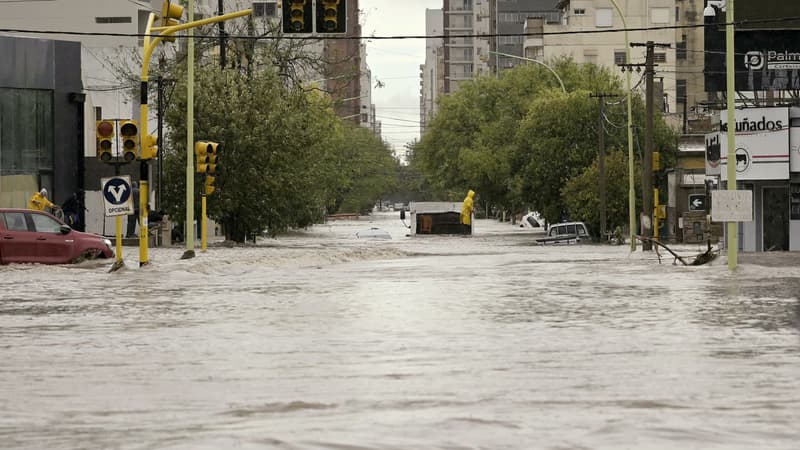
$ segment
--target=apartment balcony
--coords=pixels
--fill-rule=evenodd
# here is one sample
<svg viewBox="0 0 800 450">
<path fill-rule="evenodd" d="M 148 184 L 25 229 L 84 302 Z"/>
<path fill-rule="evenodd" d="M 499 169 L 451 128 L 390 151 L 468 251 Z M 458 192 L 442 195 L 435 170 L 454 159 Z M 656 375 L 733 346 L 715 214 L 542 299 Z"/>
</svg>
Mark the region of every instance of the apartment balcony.
<svg viewBox="0 0 800 450">
<path fill-rule="evenodd" d="M 474 41 L 472 38 L 460 39 L 452 39 L 452 38 L 448 40 L 450 41 L 445 43 L 445 46 L 453 48 L 465 48 L 474 46 Z"/>
<path fill-rule="evenodd" d="M 459 73 L 461 74 L 455 73 L 457 74 L 452 74 L 447 78 L 451 81 L 465 81 L 472 80 L 473 78 L 473 74 L 471 73 Z"/>
<path fill-rule="evenodd" d="M 452 7 L 444 12 L 448 15 L 472 15 L 474 10 L 471 8 L 465 8 L 463 6 L 459 7 Z"/>
</svg>

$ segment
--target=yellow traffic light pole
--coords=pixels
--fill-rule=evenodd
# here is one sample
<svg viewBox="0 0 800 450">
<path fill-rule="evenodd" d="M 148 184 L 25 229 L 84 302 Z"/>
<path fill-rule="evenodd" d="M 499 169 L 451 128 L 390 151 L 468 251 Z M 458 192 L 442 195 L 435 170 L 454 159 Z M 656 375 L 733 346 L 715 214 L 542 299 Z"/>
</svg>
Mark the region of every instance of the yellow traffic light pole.
<svg viewBox="0 0 800 450">
<path fill-rule="evenodd" d="M 155 48 L 166 38 L 174 37 L 177 32 L 249 15 L 252 13 L 252 9 L 248 9 L 204 19 L 170 26 L 154 27 L 155 16 L 154 12 L 149 14 L 144 40 L 144 49 L 141 76 L 140 93 L 140 136 L 147 136 L 148 121 L 148 76 L 150 60 Z M 156 155 L 149 152 L 141 152 L 146 158 L 141 159 L 140 180 L 140 266 L 149 264 L 148 247 L 148 212 L 149 190 L 149 160 Z M 187 202 L 187 209 L 193 202 L 193 186 L 187 186 L 187 196 L 191 202 Z M 151 36 L 151 32 L 159 32 L 158 36 Z M 187 236 L 190 227 L 192 223 L 187 223 Z M 187 174 L 187 181 L 191 178 Z"/>
<path fill-rule="evenodd" d="M 207 227 L 206 208 L 207 196 L 204 192 L 201 196 L 201 249 L 204 253 L 207 249 Z"/>
</svg>

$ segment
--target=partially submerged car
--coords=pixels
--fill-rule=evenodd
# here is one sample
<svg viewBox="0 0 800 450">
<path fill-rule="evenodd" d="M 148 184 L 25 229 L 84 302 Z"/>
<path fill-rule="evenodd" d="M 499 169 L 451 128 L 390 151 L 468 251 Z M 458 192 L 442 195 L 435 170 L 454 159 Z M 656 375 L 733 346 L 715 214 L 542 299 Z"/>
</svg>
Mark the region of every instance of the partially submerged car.
<svg viewBox="0 0 800 450">
<path fill-rule="evenodd" d="M 534 228 L 546 228 L 546 222 L 544 218 L 537 212 L 529 212 L 523 216 L 520 222 L 519 226 L 523 228 L 525 227 Z"/>
<path fill-rule="evenodd" d="M 110 240 L 98 235 L 74 230 L 52 215 L 42 211 L 23 209 L 0 208 L 0 264 L 21 263 L 62 264 L 79 262 L 87 259 L 102 258 L 113 258 L 114 254 Z"/>
<path fill-rule="evenodd" d="M 588 227 L 584 222 L 564 222 L 551 225 L 547 232 L 546 237 L 537 239 L 536 242 L 540 244 L 568 244 L 579 243 L 582 241 L 591 241 L 591 236 Z"/>
</svg>

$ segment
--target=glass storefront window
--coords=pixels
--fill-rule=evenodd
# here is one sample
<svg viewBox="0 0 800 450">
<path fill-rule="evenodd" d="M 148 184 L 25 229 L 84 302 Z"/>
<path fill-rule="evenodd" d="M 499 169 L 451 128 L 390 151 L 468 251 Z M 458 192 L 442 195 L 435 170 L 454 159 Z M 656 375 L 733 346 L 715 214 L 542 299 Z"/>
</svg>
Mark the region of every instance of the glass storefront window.
<svg viewBox="0 0 800 450">
<path fill-rule="evenodd" d="M 0 88 L 0 176 L 31 174 L 35 174 L 43 170 L 52 172 L 54 164 L 53 109 L 53 91 L 43 90 Z"/>
</svg>

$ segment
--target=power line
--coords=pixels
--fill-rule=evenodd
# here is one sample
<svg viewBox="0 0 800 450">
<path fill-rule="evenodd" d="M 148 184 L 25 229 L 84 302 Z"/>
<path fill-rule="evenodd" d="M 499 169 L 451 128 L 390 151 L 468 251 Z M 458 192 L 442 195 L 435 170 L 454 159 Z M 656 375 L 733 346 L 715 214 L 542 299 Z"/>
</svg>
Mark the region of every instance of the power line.
<svg viewBox="0 0 800 450">
<path fill-rule="evenodd" d="M 667 26 L 593 30 L 562 31 L 531 33 L 460 34 L 428 35 L 358 36 L 337 35 L 315 36 L 299 36 L 282 34 L 273 36 L 246 36 L 226 34 L 226 38 L 232 39 L 255 40 L 276 40 L 280 39 L 293 40 L 387 40 L 422 39 L 482 38 L 519 37 L 531 37 L 604 34 L 624 32 L 642 32 L 666 30 L 692 29 L 710 27 L 720 27 L 730 24 L 735 25 L 749 25 L 761 23 L 775 23 L 800 21 L 800 16 L 753 20 L 745 20 L 707 24 L 675 25 Z M 145 38 L 148 34 L 129 33 L 91 32 L 55 30 L 34 30 L 10 28 L 0 28 L 0 32 L 9 33 L 48 34 L 57 34 L 83 36 L 104 36 Z M 195 32 L 193 36 L 185 35 L 174 35 L 178 38 L 191 38 L 197 39 L 210 38 L 217 38 L 218 34 L 200 34 Z M 149 37 L 158 37 L 156 34 Z"/>
</svg>

